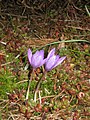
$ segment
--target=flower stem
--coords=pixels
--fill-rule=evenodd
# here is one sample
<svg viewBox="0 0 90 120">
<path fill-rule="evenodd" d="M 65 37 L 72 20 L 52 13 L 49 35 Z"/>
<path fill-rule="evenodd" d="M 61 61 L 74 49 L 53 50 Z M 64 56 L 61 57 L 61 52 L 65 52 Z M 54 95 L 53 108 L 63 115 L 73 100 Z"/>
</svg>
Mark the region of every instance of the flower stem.
<svg viewBox="0 0 90 120">
<path fill-rule="evenodd" d="M 31 73 L 31 74 L 30 78 L 28 82 L 28 86 L 26 96 L 26 100 L 28 100 L 29 93 L 30 87 L 30 86 L 32 79 L 34 71 L 34 68 Z"/>
<path fill-rule="evenodd" d="M 36 86 L 34 97 L 34 102 L 36 102 L 37 94 L 38 90 L 43 79 L 46 73 L 46 71 L 45 71 L 42 76 L 40 80 L 38 82 Z"/>
</svg>

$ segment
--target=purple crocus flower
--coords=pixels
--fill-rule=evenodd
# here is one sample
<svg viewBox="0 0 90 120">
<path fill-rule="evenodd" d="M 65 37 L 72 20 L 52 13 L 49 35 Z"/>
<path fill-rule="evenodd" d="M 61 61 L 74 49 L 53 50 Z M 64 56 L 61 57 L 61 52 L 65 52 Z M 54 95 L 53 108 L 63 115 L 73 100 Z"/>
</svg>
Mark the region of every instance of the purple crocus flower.
<svg viewBox="0 0 90 120">
<path fill-rule="evenodd" d="M 41 66 L 45 63 L 46 59 L 44 59 L 44 50 L 36 51 L 35 54 L 32 55 L 32 52 L 29 48 L 28 51 L 28 58 L 31 65 L 34 69 L 35 69 Z"/>
<path fill-rule="evenodd" d="M 55 55 L 55 48 L 53 48 L 49 53 L 46 59 L 45 65 L 45 69 L 46 71 L 50 71 L 57 66 L 63 62 L 66 57 L 67 56 L 61 57 L 59 55 Z"/>
</svg>

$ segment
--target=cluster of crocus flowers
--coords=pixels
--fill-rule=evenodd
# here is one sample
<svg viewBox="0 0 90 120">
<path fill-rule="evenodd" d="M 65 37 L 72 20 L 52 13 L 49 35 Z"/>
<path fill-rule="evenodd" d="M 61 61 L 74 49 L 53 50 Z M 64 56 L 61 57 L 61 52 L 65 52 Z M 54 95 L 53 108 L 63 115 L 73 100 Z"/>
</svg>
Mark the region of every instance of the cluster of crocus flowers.
<svg viewBox="0 0 90 120">
<path fill-rule="evenodd" d="M 44 50 L 36 51 L 36 53 L 32 55 L 32 53 L 30 49 L 28 51 L 28 58 L 30 63 L 33 68 L 34 69 L 35 69 L 42 66 L 43 65 L 45 65 L 45 71 L 50 71 L 57 66 L 63 62 L 66 57 L 67 56 L 61 57 L 59 55 L 55 55 L 55 48 L 53 48 L 49 53 L 47 56 L 48 57 L 44 59 Z"/>
<path fill-rule="evenodd" d="M 40 85 L 41 81 L 42 80 L 44 75 L 45 75 L 46 72 L 50 71 L 57 66 L 63 62 L 66 57 L 67 56 L 61 57 L 60 56 L 55 54 L 55 48 L 53 48 L 49 53 L 45 59 L 44 56 L 44 50 L 36 51 L 33 55 L 32 52 L 29 48 L 28 51 L 28 59 L 30 63 L 31 67 L 32 65 L 33 71 L 39 67 L 43 66 L 44 65 L 45 70 L 42 76 L 42 77 L 37 84 L 34 96 L 34 100 L 36 103 L 36 96 Z M 26 97 L 26 101 L 28 99 L 30 84 L 30 83 L 32 79 L 32 74 L 31 77 L 29 81 L 27 92 Z"/>
</svg>

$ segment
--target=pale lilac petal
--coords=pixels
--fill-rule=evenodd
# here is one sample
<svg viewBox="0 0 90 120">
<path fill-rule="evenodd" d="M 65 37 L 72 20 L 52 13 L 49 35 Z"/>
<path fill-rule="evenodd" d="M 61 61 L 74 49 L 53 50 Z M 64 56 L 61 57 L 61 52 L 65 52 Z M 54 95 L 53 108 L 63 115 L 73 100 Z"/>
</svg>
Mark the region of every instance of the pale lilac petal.
<svg viewBox="0 0 90 120">
<path fill-rule="evenodd" d="M 46 59 L 45 59 L 43 60 L 42 60 L 39 66 L 39 67 L 43 65 L 44 63 L 45 65 Z"/>
<path fill-rule="evenodd" d="M 43 60 L 44 58 L 44 50 L 40 50 L 39 53 L 40 57 L 41 55 Z"/>
<path fill-rule="evenodd" d="M 46 71 L 50 71 L 55 63 L 56 57 L 54 54 L 53 56 L 49 58 L 46 62 L 45 67 Z"/>
<path fill-rule="evenodd" d="M 54 68 L 60 64 L 65 60 L 66 56 L 59 58 L 57 62 L 56 60 L 56 64 L 52 67 Z"/>
<path fill-rule="evenodd" d="M 32 56 L 31 60 L 31 64 L 35 64 L 33 63 L 37 62 L 38 58 L 40 55 L 39 51 L 36 51 Z"/>
<path fill-rule="evenodd" d="M 47 57 L 47 60 L 52 56 L 55 54 L 55 48 L 53 48 L 49 53 Z"/>
<path fill-rule="evenodd" d="M 60 58 L 60 56 L 58 55 L 56 55 L 56 61 L 55 59 L 56 63 Z"/>
<path fill-rule="evenodd" d="M 32 53 L 30 49 L 28 49 L 28 58 L 30 63 L 31 63 Z"/>
<path fill-rule="evenodd" d="M 34 59 L 35 58 L 39 56 L 39 51 L 36 51 L 33 55 Z"/>
<path fill-rule="evenodd" d="M 31 62 L 31 66 L 34 68 L 40 67 L 41 65 L 41 63 L 42 59 L 43 61 L 42 56 L 32 56 Z"/>
<path fill-rule="evenodd" d="M 60 56 L 58 55 L 54 55 L 47 60 L 49 61 L 46 61 L 45 67 L 46 65 L 45 69 L 48 71 L 49 71 L 54 68 L 55 65 L 59 59 Z"/>
</svg>

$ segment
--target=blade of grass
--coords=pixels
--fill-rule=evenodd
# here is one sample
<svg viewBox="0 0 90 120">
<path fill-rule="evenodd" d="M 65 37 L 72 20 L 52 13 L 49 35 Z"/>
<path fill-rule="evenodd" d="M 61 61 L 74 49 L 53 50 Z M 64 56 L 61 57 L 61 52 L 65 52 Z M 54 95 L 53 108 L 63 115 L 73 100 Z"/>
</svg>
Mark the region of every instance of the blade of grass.
<svg viewBox="0 0 90 120">
<path fill-rule="evenodd" d="M 65 40 L 54 42 L 47 44 L 39 48 L 39 49 L 43 48 L 47 46 L 58 44 L 63 43 L 67 43 L 78 42 L 82 42 L 89 43 L 90 45 L 90 42 L 86 40 L 79 40 L 74 39 L 70 40 Z"/>
<path fill-rule="evenodd" d="M 84 42 L 90 44 L 90 42 L 87 40 L 81 40 L 77 39 L 79 40 L 75 39 L 71 39 L 73 40 L 65 40 L 54 42 L 52 42 L 41 47 L 40 47 L 33 51 L 34 52 L 48 46 L 58 44 L 63 43 L 67 43 L 80 42 Z M 26 54 L 23 58 L 27 56 Z"/>
</svg>

